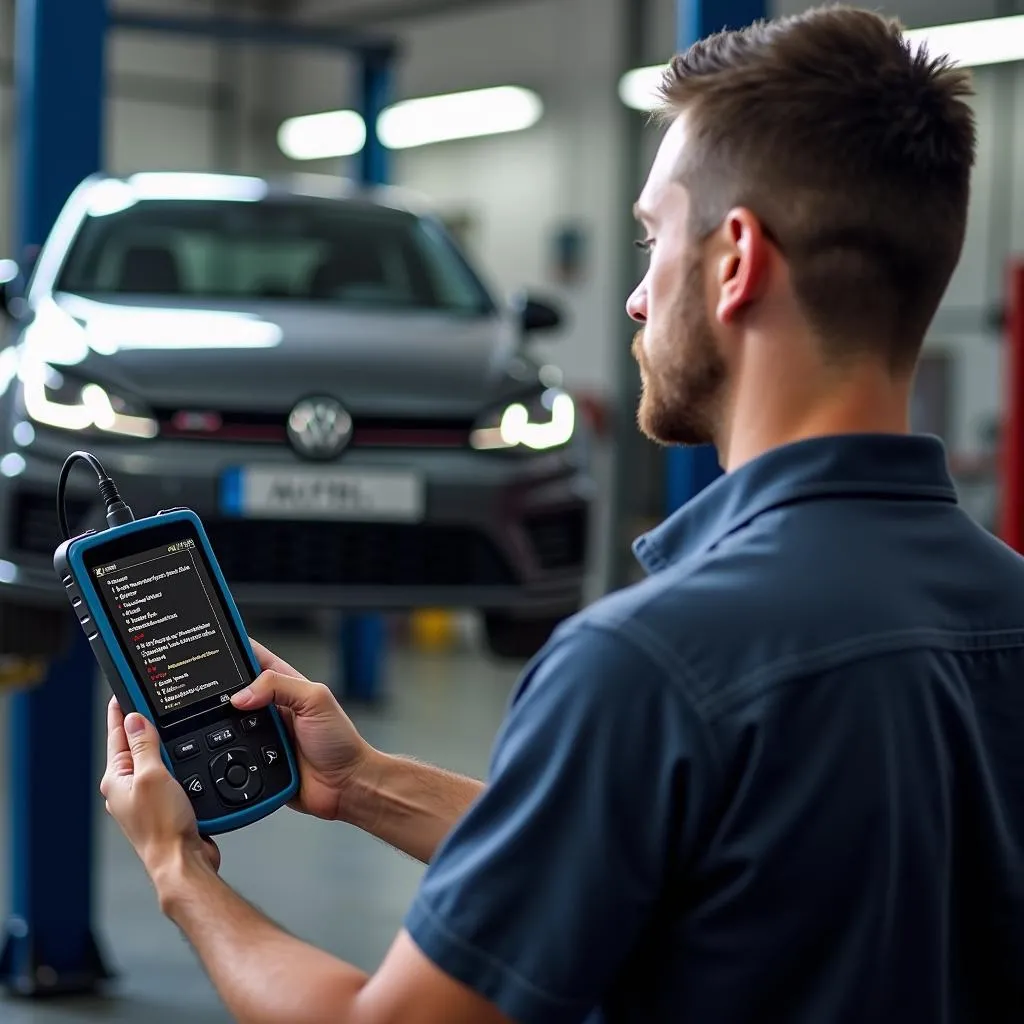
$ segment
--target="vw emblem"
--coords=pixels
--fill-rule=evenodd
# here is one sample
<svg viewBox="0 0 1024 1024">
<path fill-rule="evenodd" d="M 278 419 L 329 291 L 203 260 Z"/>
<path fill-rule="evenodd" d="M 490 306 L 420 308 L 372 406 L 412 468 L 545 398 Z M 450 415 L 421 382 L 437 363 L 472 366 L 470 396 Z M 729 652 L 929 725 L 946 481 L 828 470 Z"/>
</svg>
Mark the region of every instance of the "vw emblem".
<svg viewBox="0 0 1024 1024">
<path fill-rule="evenodd" d="M 328 459 L 336 456 L 348 445 L 352 432 L 352 418 L 337 401 L 328 397 L 312 397 L 299 402 L 290 413 L 288 421 L 288 435 L 294 447 L 301 453 L 311 458 Z"/>
</svg>

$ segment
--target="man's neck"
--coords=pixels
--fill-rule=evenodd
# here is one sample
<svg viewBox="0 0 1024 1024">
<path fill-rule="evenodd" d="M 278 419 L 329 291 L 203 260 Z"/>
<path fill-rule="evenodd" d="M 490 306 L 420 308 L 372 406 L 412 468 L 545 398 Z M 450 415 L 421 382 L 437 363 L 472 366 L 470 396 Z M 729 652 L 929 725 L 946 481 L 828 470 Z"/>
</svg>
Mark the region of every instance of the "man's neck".
<svg viewBox="0 0 1024 1024">
<path fill-rule="evenodd" d="M 882 365 L 867 364 L 822 376 L 816 386 L 808 386 L 810 375 L 792 374 L 795 384 L 774 389 L 744 387 L 742 380 L 737 391 L 726 430 L 719 446 L 720 460 L 726 471 L 733 470 L 769 450 L 785 444 L 816 437 L 857 433 L 883 433 L 904 434 L 909 432 L 911 378 L 894 378 Z"/>
</svg>

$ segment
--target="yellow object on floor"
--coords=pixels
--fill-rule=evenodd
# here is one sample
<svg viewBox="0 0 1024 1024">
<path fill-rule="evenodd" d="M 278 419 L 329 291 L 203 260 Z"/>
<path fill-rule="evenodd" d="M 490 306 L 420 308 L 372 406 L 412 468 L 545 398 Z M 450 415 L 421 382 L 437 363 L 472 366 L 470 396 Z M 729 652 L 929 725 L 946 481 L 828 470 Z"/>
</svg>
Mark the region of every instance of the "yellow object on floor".
<svg viewBox="0 0 1024 1024">
<path fill-rule="evenodd" d="M 451 612 L 441 609 L 418 609 L 412 613 L 410 620 L 410 631 L 412 646 L 420 651 L 440 651 L 449 650 L 456 645 L 458 639 L 456 618 Z"/>
<path fill-rule="evenodd" d="M 46 675 L 47 663 L 45 659 L 38 658 L 34 659 L 17 657 L 0 657 L 0 691 L 30 688 L 40 683 Z"/>
</svg>

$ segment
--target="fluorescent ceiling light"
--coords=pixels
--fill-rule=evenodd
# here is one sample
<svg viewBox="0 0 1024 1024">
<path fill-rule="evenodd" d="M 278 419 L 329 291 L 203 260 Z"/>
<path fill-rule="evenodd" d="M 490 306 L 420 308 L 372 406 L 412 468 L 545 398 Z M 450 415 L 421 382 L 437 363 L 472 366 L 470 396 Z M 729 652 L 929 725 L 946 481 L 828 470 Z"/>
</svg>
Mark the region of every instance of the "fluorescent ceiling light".
<svg viewBox="0 0 1024 1024">
<path fill-rule="evenodd" d="M 191 199 L 217 200 L 258 201 L 266 196 L 268 189 L 266 181 L 256 177 L 200 172 L 140 172 L 132 175 L 126 180 L 139 198 L 164 200 Z"/>
<path fill-rule="evenodd" d="M 913 46 L 925 45 L 931 57 L 948 55 L 952 61 L 964 67 L 978 66 L 1024 60 L 1024 14 L 1005 17 L 950 24 L 904 31 L 904 35 Z M 667 65 L 663 64 L 633 69 L 621 77 L 618 88 L 619 97 L 626 106 L 643 111 L 653 110 L 657 103 L 657 89 Z"/>
<path fill-rule="evenodd" d="M 280 150 L 290 159 L 299 160 L 329 159 L 353 155 L 363 148 L 366 138 L 366 127 L 362 116 L 354 110 L 338 110 L 294 117 L 284 121 L 278 131 L 277 139 Z"/>
<path fill-rule="evenodd" d="M 543 105 L 538 95 L 530 90 L 512 86 L 503 86 L 464 92 L 406 100 L 393 105 L 382 113 L 378 122 L 378 132 L 381 142 L 390 149 L 405 149 L 440 142 L 519 131 L 529 128 L 539 120 L 543 112 Z"/>
<path fill-rule="evenodd" d="M 652 111 L 658 103 L 657 90 L 667 65 L 656 65 L 631 70 L 621 77 L 618 88 L 619 97 L 626 106 L 637 110 Z"/>
<path fill-rule="evenodd" d="M 1024 60 L 1024 14 L 1007 17 L 951 24 L 905 31 L 906 38 L 917 46 L 924 43 L 932 56 L 947 54 L 954 62 L 966 67 Z"/>
</svg>

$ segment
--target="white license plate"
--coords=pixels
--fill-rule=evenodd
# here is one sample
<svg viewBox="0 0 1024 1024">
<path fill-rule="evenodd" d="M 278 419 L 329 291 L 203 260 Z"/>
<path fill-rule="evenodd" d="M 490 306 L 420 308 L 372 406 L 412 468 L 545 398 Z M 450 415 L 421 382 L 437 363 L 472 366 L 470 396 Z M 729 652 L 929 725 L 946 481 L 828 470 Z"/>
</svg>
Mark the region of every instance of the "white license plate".
<svg viewBox="0 0 1024 1024">
<path fill-rule="evenodd" d="M 343 470 L 314 467 L 284 470 L 266 467 L 246 467 L 229 474 L 224 483 L 223 500 L 225 511 L 245 517 L 271 517 L 334 520 L 393 521 L 415 521 L 422 518 L 424 505 L 423 484 L 416 474 L 407 472 Z"/>
</svg>

